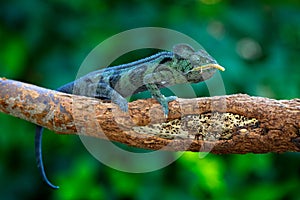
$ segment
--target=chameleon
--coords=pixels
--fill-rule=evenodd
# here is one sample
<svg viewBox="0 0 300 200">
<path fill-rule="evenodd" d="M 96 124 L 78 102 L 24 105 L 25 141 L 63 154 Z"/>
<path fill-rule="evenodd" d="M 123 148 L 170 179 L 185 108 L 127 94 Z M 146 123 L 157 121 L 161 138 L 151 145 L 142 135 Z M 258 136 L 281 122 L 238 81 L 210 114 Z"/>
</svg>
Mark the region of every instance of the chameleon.
<svg viewBox="0 0 300 200">
<path fill-rule="evenodd" d="M 186 83 L 195 83 L 202 82 L 212 77 L 217 70 L 225 71 L 225 68 L 218 64 L 216 60 L 203 49 L 196 51 L 189 45 L 182 43 L 174 46 L 172 51 L 163 51 L 146 58 L 125 64 L 109 67 L 91 72 L 72 82 L 66 84 L 58 88 L 57 91 L 65 93 L 97 98 L 100 99 L 109 100 L 118 105 L 123 112 L 128 112 L 128 102 L 126 98 L 134 94 L 146 91 L 148 90 L 152 96 L 161 104 L 165 117 L 167 117 L 169 112 L 168 106 L 168 102 L 175 100 L 177 96 L 170 96 L 166 97 L 160 92 L 160 88 Z M 37 166 L 44 182 L 53 189 L 58 189 L 59 187 L 51 183 L 47 177 L 44 168 L 42 156 L 42 137 L 43 127 L 37 125 L 35 137 L 35 150 Z"/>
</svg>

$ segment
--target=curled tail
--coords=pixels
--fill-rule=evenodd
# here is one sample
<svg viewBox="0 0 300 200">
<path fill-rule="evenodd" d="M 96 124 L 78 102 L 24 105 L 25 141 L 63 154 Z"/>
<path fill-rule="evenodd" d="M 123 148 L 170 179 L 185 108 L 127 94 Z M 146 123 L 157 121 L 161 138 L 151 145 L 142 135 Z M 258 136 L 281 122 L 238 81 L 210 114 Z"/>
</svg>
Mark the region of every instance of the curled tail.
<svg viewBox="0 0 300 200">
<path fill-rule="evenodd" d="M 43 127 L 39 126 L 36 126 L 35 143 L 35 154 L 36 158 L 37 166 L 39 170 L 43 180 L 47 185 L 54 189 L 58 189 L 59 187 L 52 184 L 48 179 L 45 173 L 42 157 L 42 139 Z"/>
</svg>

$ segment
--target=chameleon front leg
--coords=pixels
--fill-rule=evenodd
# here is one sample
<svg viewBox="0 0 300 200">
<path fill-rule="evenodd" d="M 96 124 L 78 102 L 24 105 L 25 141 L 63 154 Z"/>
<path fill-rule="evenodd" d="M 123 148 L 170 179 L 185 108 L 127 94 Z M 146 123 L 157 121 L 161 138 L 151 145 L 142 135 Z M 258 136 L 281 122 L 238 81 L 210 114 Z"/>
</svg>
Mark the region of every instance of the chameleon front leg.
<svg viewBox="0 0 300 200">
<path fill-rule="evenodd" d="M 148 83 L 150 84 L 146 84 L 147 89 L 148 89 L 154 99 L 155 98 L 162 106 L 165 118 L 169 117 L 168 116 L 169 111 L 168 104 L 171 101 L 175 100 L 177 98 L 176 96 L 172 96 L 166 97 L 161 93 L 159 88 L 158 88 L 156 84 L 152 83 Z"/>
<path fill-rule="evenodd" d="M 173 96 L 165 97 L 160 91 L 160 90 L 157 85 L 160 84 L 166 87 L 167 86 L 176 85 L 174 84 L 182 83 L 186 82 L 186 81 L 185 77 L 175 70 L 174 70 L 167 66 L 163 65 L 160 66 L 160 67 L 155 70 L 157 70 L 156 72 L 147 74 L 143 79 L 144 83 L 151 94 L 153 98 L 155 98 L 162 106 L 165 117 L 167 117 L 169 112 L 168 103 L 171 101 L 176 100 L 177 96 Z"/>
<path fill-rule="evenodd" d="M 169 68 L 164 69 L 165 66 L 161 66 L 161 70 L 157 71 L 158 72 L 151 73 L 145 76 L 143 81 L 153 98 L 155 98 L 162 106 L 165 117 L 167 118 L 169 111 L 168 104 L 169 102 L 174 100 L 178 97 L 172 96 L 166 97 L 161 93 L 159 88 L 158 88 L 157 84 L 160 84 L 166 86 L 170 85 L 174 85 L 174 83 L 178 82 L 181 77 L 177 74 L 178 72 Z M 177 77 L 177 81 L 176 79 L 175 77 Z"/>
</svg>

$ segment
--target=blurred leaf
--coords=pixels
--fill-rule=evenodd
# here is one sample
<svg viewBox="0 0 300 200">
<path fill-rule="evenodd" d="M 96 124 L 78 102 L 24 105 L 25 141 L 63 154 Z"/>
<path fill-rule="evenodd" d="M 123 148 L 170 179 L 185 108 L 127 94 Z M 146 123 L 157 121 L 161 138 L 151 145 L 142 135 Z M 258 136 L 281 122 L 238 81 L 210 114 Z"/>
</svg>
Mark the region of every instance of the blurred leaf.
<svg viewBox="0 0 300 200">
<path fill-rule="evenodd" d="M 21 38 L 17 37 L 13 38 L 11 38 L 0 46 L 1 50 L 0 59 L 0 64 L 3 68 L 2 76 L 10 77 L 11 78 L 20 76 L 23 70 L 25 64 L 27 53 L 26 47 L 24 42 Z"/>
<path fill-rule="evenodd" d="M 95 175 L 96 165 L 90 161 L 90 159 L 82 157 L 78 157 L 74 162 L 74 167 L 73 165 L 72 171 L 68 172 L 68 175 L 63 177 L 60 182 L 62 183 L 59 190 L 55 191 L 55 199 L 71 199 L 69 200 L 76 199 L 104 199 L 104 188 L 99 185 L 95 184 Z"/>
</svg>

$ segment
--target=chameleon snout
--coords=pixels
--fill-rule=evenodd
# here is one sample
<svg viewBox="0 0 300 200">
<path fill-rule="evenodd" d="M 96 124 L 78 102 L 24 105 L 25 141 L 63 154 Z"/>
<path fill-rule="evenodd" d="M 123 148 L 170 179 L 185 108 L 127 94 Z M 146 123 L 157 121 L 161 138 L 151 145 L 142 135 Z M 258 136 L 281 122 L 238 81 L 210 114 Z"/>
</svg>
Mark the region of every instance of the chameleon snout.
<svg viewBox="0 0 300 200">
<path fill-rule="evenodd" d="M 218 64 L 204 64 L 206 65 L 202 65 L 195 68 L 191 70 L 194 71 L 202 71 L 202 70 L 214 68 L 219 70 L 221 71 L 225 71 L 225 68 Z"/>
</svg>

